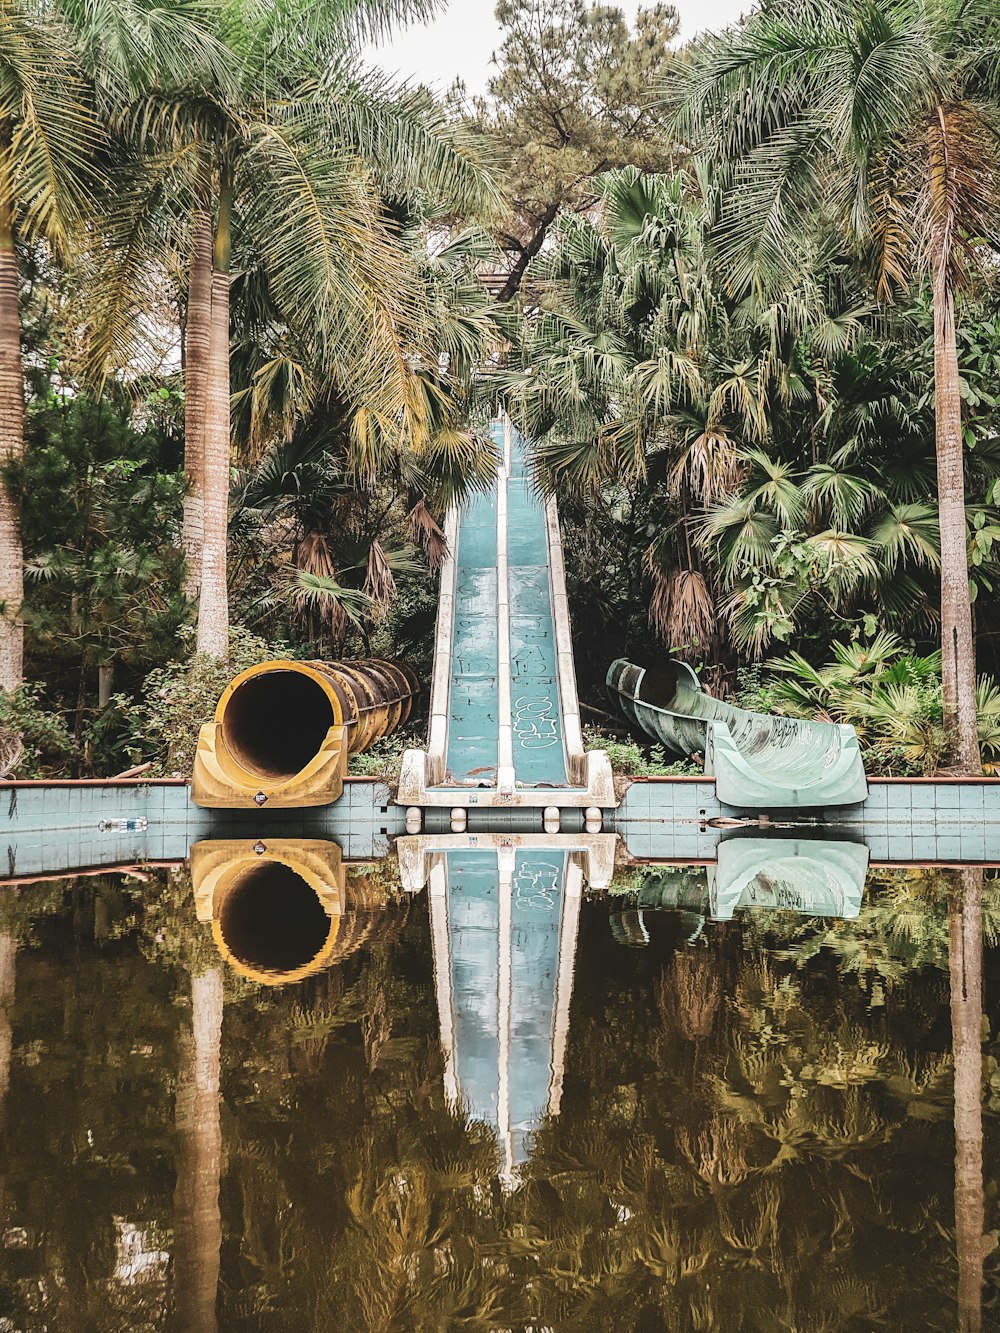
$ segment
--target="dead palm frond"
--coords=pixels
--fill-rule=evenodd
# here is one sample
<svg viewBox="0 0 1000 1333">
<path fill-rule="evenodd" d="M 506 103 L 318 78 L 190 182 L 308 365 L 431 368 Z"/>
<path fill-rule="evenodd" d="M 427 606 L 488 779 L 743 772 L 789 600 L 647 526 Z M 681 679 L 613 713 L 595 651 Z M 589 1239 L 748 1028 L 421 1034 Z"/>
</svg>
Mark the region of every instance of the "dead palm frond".
<svg viewBox="0 0 1000 1333">
<path fill-rule="evenodd" d="M 744 470 L 744 464 L 733 442 L 722 427 L 707 426 L 687 444 L 674 466 L 670 475 L 671 488 L 676 495 L 686 488 L 694 499 L 703 505 L 721 500 L 734 490 Z"/>
<path fill-rule="evenodd" d="M 384 618 L 396 589 L 396 585 L 391 566 L 380 541 L 374 541 L 370 547 L 364 591 L 380 618 Z"/>
<path fill-rule="evenodd" d="M 646 567 L 655 582 L 649 608 L 649 623 L 664 644 L 681 655 L 697 655 L 717 637 L 717 618 L 714 600 L 704 575 L 700 571 L 689 569 L 675 569 L 666 574 L 647 554 Z"/>
<path fill-rule="evenodd" d="M 432 570 L 438 569 L 447 554 L 448 546 L 445 534 L 428 509 L 425 500 L 421 498 L 407 516 L 410 534 L 414 544 L 422 549 Z"/>
</svg>

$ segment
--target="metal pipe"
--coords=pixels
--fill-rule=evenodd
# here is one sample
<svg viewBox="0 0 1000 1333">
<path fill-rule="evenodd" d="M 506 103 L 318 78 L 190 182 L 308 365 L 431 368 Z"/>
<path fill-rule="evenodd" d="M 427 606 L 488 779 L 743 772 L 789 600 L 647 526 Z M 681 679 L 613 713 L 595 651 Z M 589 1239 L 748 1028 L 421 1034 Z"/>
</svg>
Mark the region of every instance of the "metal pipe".
<svg viewBox="0 0 1000 1333">
<path fill-rule="evenodd" d="M 212 808 L 238 808 L 267 805 L 285 808 L 328 804 L 340 798 L 348 754 L 360 753 L 408 721 L 420 685 L 414 673 L 401 663 L 375 659 L 352 662 L 274 660 L 249 668 L 234 678 L 220 697 L 213 722 L 201 728 L 192 781 L 194 803 Z"/>
</svg>

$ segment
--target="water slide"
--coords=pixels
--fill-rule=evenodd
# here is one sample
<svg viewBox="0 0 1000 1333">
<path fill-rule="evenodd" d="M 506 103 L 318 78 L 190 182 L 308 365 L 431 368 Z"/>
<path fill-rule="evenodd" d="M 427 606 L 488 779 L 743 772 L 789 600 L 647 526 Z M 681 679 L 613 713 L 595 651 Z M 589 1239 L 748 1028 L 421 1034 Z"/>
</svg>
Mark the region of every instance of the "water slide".
<svg viewBox="0 0 1000 1333">
<path fill-rule="evenodd" d="M 609 808 L 616 804 L 610 765 L 605 754 L 583 750 L 560 534 L 555 500 L 541 500 L 531 483 L 525 441 L 506 419 L 496 419 L 489 428 L 500 459 L 495 484 L 486 492 L 471 496 L 445 523 L 450 552 L 442 568 L 427 751 L 408 751 L 404 757 L 397 801 L 411 807 L 569 806 Z"/>
<path fill-rule="evenodd" d="M 607 675 L 608 690 L 628 718 L 670 751 L 682 756 L 704 753 L 706 774 L 715 776 L 718 800 L 738 808 L 824 808 L 862 803 L 868 796 L 868 787 L 856 734 L 852 726 L 753 713 L 712 697 L 704 691 L 694 671 L 683 662 L 672 660 L 652 671 L 620 659 L 613 663 Z"/>
<path fill-rule="evenodd" d="M 530 1154 L 532 1135 L 548 1116 L 559 1115 L 569 1027 L 569 1013 L 583 880 L 580 856 L 553 846 L 532 848 L 454 848 L 435 855 L 429 871 L 429 896 L 437 998 L 445 1062 L 444 1081 L 448 1101 L 495 1129 L 501 1150 L 501 1180 L 511 1185 Z"/>
</svg>

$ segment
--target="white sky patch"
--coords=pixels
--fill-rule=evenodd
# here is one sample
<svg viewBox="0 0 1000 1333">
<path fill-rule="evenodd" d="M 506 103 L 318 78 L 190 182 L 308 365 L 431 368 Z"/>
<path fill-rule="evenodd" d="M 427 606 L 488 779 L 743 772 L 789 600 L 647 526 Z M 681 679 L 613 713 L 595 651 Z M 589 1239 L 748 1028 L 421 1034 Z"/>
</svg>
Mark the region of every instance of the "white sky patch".
<svg viewBox="0 0 1000 1333">
<path fill-rule="evenodd" d="M 427 84 L 439 91 L 446 91 L 458 76 L 462 78 L 471 94 L 482 93 L 492 73 L 491 56 L 501 43 L 500 30 L 494 18 L 495 0 L 450 0 L 446 12 L 428 25 L 414 25 L 400 32 L 390 42 L 365 48 L 365 61 L 407 81 Z M 681 19 L 680 39 L 685 40 L 705 30 L 716 31 L 733 22 L 752 7 L 752 0 L 673 0 Z M 640 6 L 640 0 L 616 0 L 631 21 Z M 646 0 L 645 8 L 651 7 L 651 0 Z"/>
</svg>

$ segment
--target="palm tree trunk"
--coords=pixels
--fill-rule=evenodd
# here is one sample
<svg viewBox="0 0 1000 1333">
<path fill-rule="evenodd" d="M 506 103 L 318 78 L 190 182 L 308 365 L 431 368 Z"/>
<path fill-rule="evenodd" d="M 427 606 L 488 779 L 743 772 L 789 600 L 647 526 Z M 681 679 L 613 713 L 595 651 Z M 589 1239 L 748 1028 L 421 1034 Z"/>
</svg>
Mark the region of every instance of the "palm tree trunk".
<svg viewBox="0 0 1000 1333">
<path fill-rule="evenodd" d="M 957 882 L 949 906 L 949 956 L 953 1066 L 954 1070 L 955 1186 L 955 1222 L 958 1271 L 958 1326 L 962 1333 L 978 1333 L 982 1325 L 982 1292 L 987 1244 L 984 1234 L 985 1212 L 983 1169 L 982 1076 L 982 869 L 970 867 L 954 872 Z"/>
<path fill-rule="evenodd" d="M 227 655 L 229 621 L 227 575 L 228 512 L 231 454 L 230 399 L 230 334 L 229 321 L 232 185 L 228 172 L 224 168 L 220 189 L 218 215 L 213 258 L 211 305 L 211 331 L 204 438 L 204 518 L 197 642 L 197 650 L 221 659 Z"/>
<path fill-rule="evenodd" d="M 197 601 L 201 575 L 203 536 L 205 426 L 211 335 L 213 251 L 211 213 L 200 201 L 192 220 L 192 246 L 185 337 L 185 438 L 184 463 L 188 484 L 183 516 L 183 544 L 187 560 L 185 591 L 190 600 Z"/>
<path fill-rule="evenodd" d="M 976 704 L 976 661 L 969 582 L 959 364 L 956 341 L 954 295 L 949 284 L 943 243 L 936 251 L 940 257 L 934 271 L 933 290 L 935 347 L 935 401 L 938 498 L 941 556 L 941 629 L 943 710 L 953 763 L 965 774 L 982 776 Z"/>
<path fill-rule="evenodd" d="M 0 1152 L 4 1161 L 8 1160 L 6 1133 L 8 1118 L 8 1100 L 13 1048 L 13 1019 L 16 983 L 16 966 L 18 941 L 15 934 L 5 931 L 0 933 Z M 8 1182 L 6 1174 L 0 1174 L 0 1226 L 6 1227 L 10 1221 L 10 1212 Z"/>
<path fill-rule="evenodd" d="M 187 1333 L 216 1333 L 216 1308 L 222 1234 L 219 1194 L 222 1165 L 222 1138 L 220 1116 L 220 1057 L 223 1014 L 223 983 L 221 969 L 216 966 L 191 977 L 192 1028 L 183 1041 L 177 1087 L 175 1119 L 179 1137 L 179 1153 L 174 1203 L 175 1208 L 174 1299 L 176 1328 Z"/>
<path fill-rule="evenodd" d="M 21 460 L 24 452 L 24 390 L 19 303 L 19 274 L 13 235 L 13 221 L 9 197 L 3 190 L 0 194 L 0 465 L 6 467 Z M 6 477 L 0 477 L 0 644 L 0 690 L 13 691 L 21 684 L 23 676 L 23 623 L 20 618 L 23 595 L 23 558 L 17 500 Z"/>
</svg>

